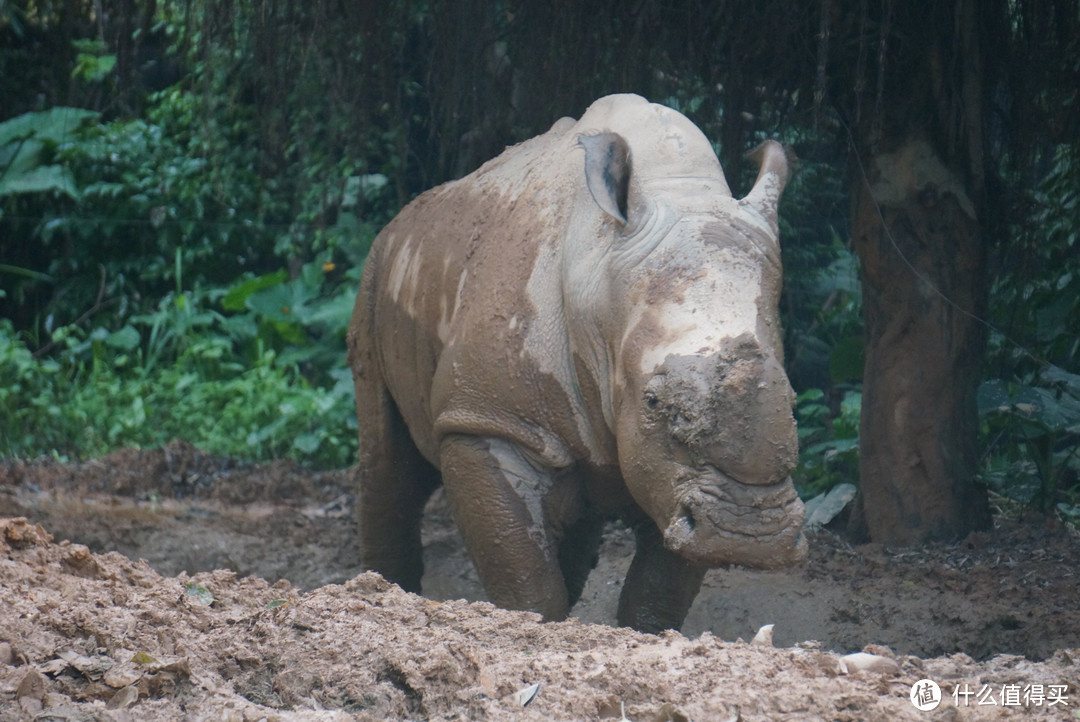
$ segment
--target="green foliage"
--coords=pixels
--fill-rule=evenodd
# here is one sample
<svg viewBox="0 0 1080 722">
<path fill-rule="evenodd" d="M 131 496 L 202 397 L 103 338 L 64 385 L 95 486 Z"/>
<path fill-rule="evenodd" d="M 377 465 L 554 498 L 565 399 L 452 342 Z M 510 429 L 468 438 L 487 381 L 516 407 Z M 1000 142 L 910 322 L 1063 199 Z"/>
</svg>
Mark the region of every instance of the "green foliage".
<svg viewBox="0 0 1080 722">
<path fill-rule="evenodd" d="M 810 388 L 797 396 L 795 413 L 798 424 L 800 451 L 799 465 L 792 475 L 802 498 L 811 498 L 827 491 L 840 483 L 854 483 L 858 478 L 859 425 L 862 395 L 858 390 L 849 388 L 843 392 L 836 410 L 831 409 L 824 391 Z"/>
<path fill-rule="evenodd" d="M 360 266 L 376 232 L 394 211 L 388 204 L 388 182 L 384 174 L 355 174 L 351 163 L 294 168 L 293 172 L 318 181 L 303 198 L 297 198 L 295 184 L 286 176 L 264 178 L 260 150 L 252 138 L 253 108 L 238 105 L 223 109 L 208 124 L 200 98 L 176 87 L 155 95 L 145 118 L 88 125 L 97 114 L 65 108 L 16 118 L 0 126 L 0 198 L 20 194 L 4 207 L 12 218 L 8 233 L 25 239 L 17 250 L 26 254 L 26 261 L 9 264 L 49 276 L 57 283 L 48 303 L 35 309 L 38 319 L 55 318 L 62 324 L 80 316 L 104 293 L 123 317 L 174 288 L 177 253 L 193 284 L 223 285 L 253 269 L 257 272 L 282 265 L 282 256 L 294 262 L 319 257 L 353 267 Z M 35 279 L 26 279 L 16 291 L 18 302 L 31 298 Z M 27 229 L 24 218 L 41 217 L 41 221 Z M 54 194 L 63 193 L 70 202 L 56 203 Z"/>
<path fill-rule="evenodd" d="M 280 353 L 283 361 L 301 366 L 311 378 L 323 383 L 338 383 L 345 367 L 345 336 L 355 300 L 355 290 L 361 269 L 354 267 L 344 275 L 345 282 L 331 281 L 329 276 L 337 270 L 332 263 L 316 261 L 303 266 L 296 279 L 290 280 L 284 272 L 278 272 L 244 280 L 232 287 L 222 298 L 222 306 L 226 311 L 249 312 L 231 316 L 226 323 L 235 340 L 248 350 L 268 348 Z"/>
<path fill-rule="evenodd" d="M 336 295 L 324 303 L 309 297 L 310 314 L 332 335 L 341 351 L 320 373 L 329 382 L 323 386 L 312 385 L 301 372 L 300 363 L 263 345 L 256 329 L 268 321 L 255 311 L 229 316 L 211 309 L 212 300 L 226 295 L 223 290 L 206 293 L 169 294 L 154 313 L 134 316 L 131 323 L 113 332 L 99 326 L 87 334 L 77 326 L 65 326 L 52 333 L 52 341 L 62 350 L 52 358 L 36 359 L 18 338 L 8 320 L 0 320 L 0 455 L 83 457 L 99 455 L 119 446 L 153 446 L 182 438 L 209 451 L 246 459 L 270 459 L 289 456 L 316 466 L 348 466 L 355 455 L 355 416 L 350 373 L 344 368 L 344 326 Z M 307 353 L 307 362 L 326 361 L 325 355 Z M 299 327 L 293 334 L 307 336 L 307 330 Z"/>
<path fill-rule="evenodd" d="M 87 306 L 97 291 L 97 265 L 104 266 L 112 294 L 156 297 L 174 285 L 175 255 L 178 251 L 194 282 L 225 283 L 253 265 L 269 262 L 272 229 L 263 222 L 269 203 L 254 165 L 254 149 L 243 141 L 243 113 L 223 120 L 234 124 L 232 132 L 224 133 L 213 143 L 206 143 L 197 130 L 202 124 L 196 99 L 175 89 L 159 94 L 146 119 L 117 121 L 88 129 L 77 141 L 66 147 L 61 157 L 73 172 L 82 192 L 82 203 L 48 215 L 38 232 L 45 250 L 68 248 L 74 252 L 62 256 L 53 250 L 49 272 L 64 280 L 65 299 Z M 73 317 L 75 308 L 53 310 L 61 317 Z"/>
<path fill-rule="evenodd" d="M 325 92 L 325 72 L 341 72 L 309 55 L 289 83 L 278 78 L 268 87 L 289 89 L 281 107 L 267 110 L 250 84 L 260 60 L 224 42 L 180 50 L 194 81 L 147 96 L 142 115 L 100 122 L 97 112 L 62 107 L 0 123 L 0 272 L 3 276 L 4 321 L 0 381 L 6 385 L 0 403 L 0 454 L 91 456 L 125 444 L 144 446 L 182 437 L 210 450 L 251 459 L 290 455 L 316 465 L 346 465 L 353 462 L 355 427 L 351 377 L 345 366 L 344 339 L 360 268 L 376 232 L 396 210 L 397 197 L 387 176 L 366 157 L 385 156 L 386 132 L 359 133 L 347 106 L 330 107 L 339 97 Z M 115 79 L 117 51 L 98 40 L 76 40 L 69 77 L 109 92 Z M 174 39 L 191 32 L 203 8 L 160 5 L 161 27 Z M 255 41 L 251 24 L 238 17 L 235 29 L 241 45 Z M 267 123 L 278 136 L 267 144 Z"/>
<path fill-rule="evenodd" d="M 1055 509 L 1071 520 L 1080 516 L 1080 377 L 1073 370 L 1080 368 L 1080 215 L 1080 146 L 1074 143 L 1055 147 L 1045 177 L 1024 196 L 1024 211 L 1009 229 L 1007 246 L 1001 249 L 1003 271 L 996 276 L 989 303 L 993 321 L 1004 333 L 991 333 L 988 361 L 989 376 L 980 388 L 978 398 L 982 432 L 981 479 L 997 492 L 1047 513 Z"/>
<path fill-rule="evenodd" d="M 70 170 L 65 165 L 55 162 L 58 147 L 71 139 L 85 122 L 98 117 L 98 113 L 74 108 L 57 107 L 41 113 L 28 113 L 0 123 L 0 197 L 38 193 L 60 193 L 76 200 L 81 196 Z M 0 218 L 4 211 L 0 206 Z"/>
<path fill-rule="evenodd" d="M 847 232 L 847 199 L 843 175 L 835 164 L 805 159 L 799 163 L 783 198 L 780 212 L 781 240 L 784 268 L 784 293 L 781 310 L 787 336 L 785 340 L 789 371 L 796 389 L 829 388 L 837 384 L 862 381 L 863 324 L 858 260 L 845 243 Z M 809 152 L 820 152 L 811 133 L 790 131 L 792 143 L 804 145 Z"/>
<path fill-rule="evenodd" d="M 991 336 L 990 367 L 1009 368 L 1021 373 L 1031 373 L 1044 361 L 1066 368 L 1080 368 L 1080 143 L 1061 144 L 1052 151 L 1047 173 L 1035 187 L 1023 194 L 1021 212 L 1016 215 L 1001 249 L 1001 272 L 996 275 L 991 294 L 991 314 L 996 326 L 1004 330 L 1004 334 Z M 1038 349 L 1038 358 L 1032 356 L 1028 349 Z"/>
<path fill-rule="evenodd" d="M 746 4 L 700 24 L 692 3 L 630 21 L 614 12 L 597 19 L 580 3 L 526 4 L 511 13 L 502 4 L 385 2 L 376 14 L 363 4 L 165 2 L 121 7 L 107 0 L 102 4 L 0 3 L 0 29 L 34 41 L 0 49 L 1 73 L 15 109 L 34 108 L 39 93 L 103 111 L 59 107 L 0 122 L 0 317 L 0 379 L 0 454 L 89 456 L 123 444 L 148 445 L 182 437 L 209 449 L 253 459 L 289 454 L 312 463 L 342 465 L 352 461 L 352 392 L 344 362 L 344 335 L 360 268 L 376 232 L 405 200 L 512 142 L 540 131 L 560 114 L 577 114 L 597 95 L 617 89 L 644 93 L 688 113 L 712 139 L 779 137 L 802 156 L 780 208 L 785 283 L 782 310 L 789 375 L 799 394 L 796 412 L 802 449 L 796 477 L 804 496 L 856 478 L 863 332 L 857 260 L 847 248 L 846 134 L 827 106 L 843 76 L 836 60 L 821 68 L 776 51 L 776 38 L 803 38 L 805 27 L 781 6 Z M 1005 335 L 991 335 L 988 381 L 979 394 L 984 444 L 983 477 L 995 488 L 1045 509 L 1077 510 L 1076 393 L 1072 375 L 1080 365 L 1080 149 L 1072 142 L 1048 149 L 1033 188 L 1024 191 L 1001 249 L 991 296 L 991 320 Z M 148 32 L 160 33 L 183 82 L 147 96 L 134 81 Z M 1063 99 L 1029 83 L 1045 112 L 1060 112 L 1063 123 L 1075 109 L 1075 87 Z M 540 37 L 530 29 L 540 24 L 560 30 Z M 642 29 L 656 40 L 640 55 Z M 767 44 L 750 30 L 771 27 Z M 861 51 L 861 40 L 831 46 Z M 733 58 L 743 58 L 738 72 L 725 72 Z M 742 149 L 724 148 L 735 165 Z M 565 46 L 554 58 L 551 36 Z"/>
<path fill-rule="evenodd" d="M 1080 509 L 1080 375 L 1072 374 L 1057 367 L 1046 367 L 1030 384 L 1006 383 L 998 379 L 987 380 L 979 389 L 979 407 L 984 436 L 987 440 L 983 474 L 984 481 L 998 492 L 1047 512 L 1057 508 L 1068 516 L 1075 516 Z"/>
<path fill-rule="evenodd" d="M 101 40 L 95 39 L 93 40 L 76 40 L 73 44 L 78 53 L 76 57 L 76 65 L 72 72 L 72 77 L 77 78 L 90 82 L 101 82 L 114 68 L 118 59 L 115 54 L 109 54 L 107 44 Z"/>
</svg>

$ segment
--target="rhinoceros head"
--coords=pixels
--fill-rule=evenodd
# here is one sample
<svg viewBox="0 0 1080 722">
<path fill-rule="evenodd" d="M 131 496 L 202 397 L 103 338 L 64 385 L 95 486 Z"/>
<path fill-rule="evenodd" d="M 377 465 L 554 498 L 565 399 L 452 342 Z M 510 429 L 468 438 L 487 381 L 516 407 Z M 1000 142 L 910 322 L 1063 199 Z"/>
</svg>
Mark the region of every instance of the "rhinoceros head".
<svg viewBox="0 0 1080 722">
<path fill-rule="evenodd" d="M 733 199 L 712 149 L 698 129 L 680 114 L 649 104 L 646 112 L 660 114 L 661 135 L 638 133 L 637 124 L 596 114 L 597 131 L 581 134 L 588 194 L 578 194 L 578 213 L 576 249 L 567 255 L 564 271 L 570 305 L 578 307 L 582 321 L 575 345 L 581 368 L 607 368 L 597 373 L 605 415 L 615 441 L 620 471 L 632 496 L 663 532 L 665 545 L 693 562 L 713 566 L 730 562 L 772 568 L 802 559 L 807 549 L 801 533 L 804 511 L 789 476 L 797 461 L 798 445 L 792 410 L 794 395 L 783 368 L 778 307 L 781 281 L 776 205 L 788 177 L 788 162 L 780 145 L 769 141 L 755 152 L 761 169 L 752 191 L 742 200 Z"/>
</svg>

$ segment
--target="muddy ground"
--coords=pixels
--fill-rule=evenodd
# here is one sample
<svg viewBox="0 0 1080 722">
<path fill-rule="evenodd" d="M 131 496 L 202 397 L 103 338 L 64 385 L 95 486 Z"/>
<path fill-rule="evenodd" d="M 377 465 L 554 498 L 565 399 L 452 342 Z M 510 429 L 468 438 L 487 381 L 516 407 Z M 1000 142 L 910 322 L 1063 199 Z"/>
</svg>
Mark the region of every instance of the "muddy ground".
<svg viewBox="0 0 1080 722">
<path fill-rule="evenodd" d="M 432 499 L 425 524 L 425 598 L 407 594 L 373 574 L 361 574 L 354 539 L 351 486 L 348 471 L 315 473 L 286 462 L 254 466 L 211 457 L 180 443 L 156 450 L 125 450 L 83 464 L 0 462 L 0 526 L 0 720 L 315 719 L 565 719 L 692 720 L 1073 719 L 1080 708 L 1080 540 L 1074 530 L 1041 517 L 998 514 L 994 530 L 954 544 L 907 550 L 850 544 L 828 530 L 812 533 L 809 560 L 789 572 L 758 572 L 736 568 L 711 571 L 681 633 L 651 636 L 611 627 L 620 585 L 633 545 L 627 530 L 612 525 L 573 620 L 553 625 L 487 604 L 441 496 Z M 912 686 L 926 678 L 939 682 L 943 699 L 937 710 L 920 712 L 909 699 Z M 774 624 L 773 647 L 744 643 L 764 624 Z M 842 656 L 859 651 L 871 652 L 873 669 L 857 670 L 859 660 Z M 541 688 L 524 708 L 517 694 L 539 682 Z"/>
</svg>

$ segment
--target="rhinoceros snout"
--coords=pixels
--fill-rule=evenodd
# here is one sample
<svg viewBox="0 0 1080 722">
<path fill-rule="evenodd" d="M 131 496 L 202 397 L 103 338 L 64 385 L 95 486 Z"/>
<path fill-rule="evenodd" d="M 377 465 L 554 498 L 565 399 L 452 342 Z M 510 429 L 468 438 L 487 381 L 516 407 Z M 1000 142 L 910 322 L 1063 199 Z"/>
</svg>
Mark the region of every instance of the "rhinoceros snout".
<svg viewBox="0 0 1080 722">
<path fill-rule="evenodd" d="M 797 464 L 798 446 L 792 409 L 794 394 L 780 361 L 753 342 L 743 342 L 735 353 L 723 352 L 708 356 L 669 356 L 661 370 L 646 386 L 646 414 L 663 413 L 672 439 L 689 450 L 693 466 L 715 467 L 730 477 L 746 485 L 771 486 L 786 480 Z"/>
<path fill-rule="evenodd" d="M 666 547 L 688 559 L 703 565 L 739 564 L 762 568 L 778 568 L 800 562 L 807 554 L 807 543 L 802 533 L 805 510 L 789 479 L 770 487 L 750 487 L 725 478 L 721 487 L 713 481 L 693 484 L 681 497 L 677 509 L 663 533 Z"/>
</svg>

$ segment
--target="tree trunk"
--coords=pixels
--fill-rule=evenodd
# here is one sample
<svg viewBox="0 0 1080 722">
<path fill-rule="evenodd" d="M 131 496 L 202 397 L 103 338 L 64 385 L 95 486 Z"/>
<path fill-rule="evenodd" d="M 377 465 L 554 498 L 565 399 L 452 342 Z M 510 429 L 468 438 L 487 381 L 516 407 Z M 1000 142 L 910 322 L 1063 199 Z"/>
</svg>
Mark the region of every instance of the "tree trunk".
<svg viewBox="0 0 1080 722">
<path fill-rule="evenodd" d="M 862 263 L 864 316 L 867 341 L 861 426 L 860 473 L 864 519 L 874 541 L 909 544 L 931 538 L 957 537 L 990 524 L 986 490 L 975 484 L 977 416 L 976 392 L 981 376 L 986 333 L 980 318 L 984 311 L 984 263 L 980 228 L 973 202 L 927 141 L 906 139 L 895 152 L 872 157 L 867 176 L 857 174 L 853 213 L 853 238 Z"/>
<path fill-rule="evenodd" d="M 1002 3 L 985 6 L 977 0 L 955 0 L 950 3 L 884 3 L 878 20 L 876 89 L 867 88 L 856 107 L 858 153 L 854 154 L 852 235 L 862 266 L 866 354 L 860 438 L 860 479 L 863 519 L 872 540 L 889 543 L 913 543 L 932 538 L 955 538 L 990 525 L 989 505 L 985 488 L 976 484 L 978 423 L 976 397 L 986 345 L 986 278 L 983 235 L 987 216 L 983 78 L 985 39 L 1001 22 Z"/>
</svg>

